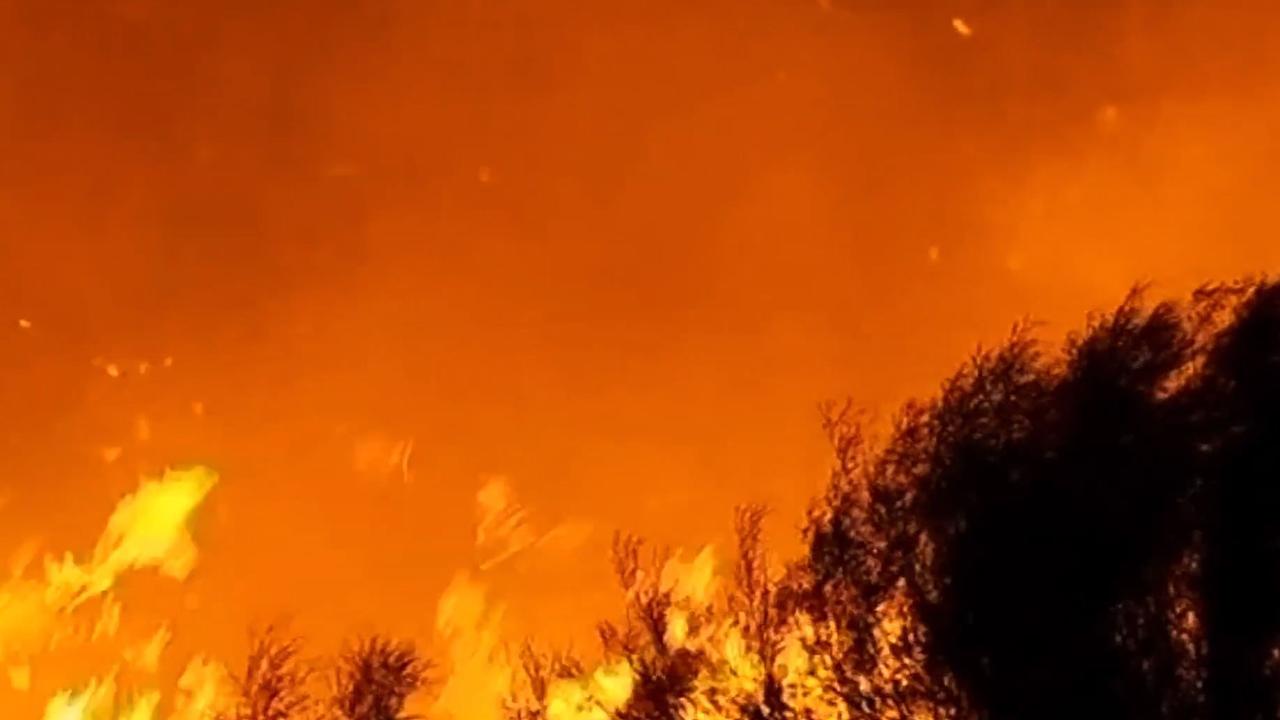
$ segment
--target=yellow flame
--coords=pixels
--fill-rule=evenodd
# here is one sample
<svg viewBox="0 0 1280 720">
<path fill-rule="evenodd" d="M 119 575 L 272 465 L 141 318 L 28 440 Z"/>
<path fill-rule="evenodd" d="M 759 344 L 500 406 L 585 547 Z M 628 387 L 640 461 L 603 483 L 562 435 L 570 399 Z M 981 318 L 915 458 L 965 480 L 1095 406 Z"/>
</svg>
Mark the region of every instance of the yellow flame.
<svg viewBox="0 0 1280 720">
<path fill-rule="evenodd" d="M 178 691 L 174 699 L 174 706 L 170 720 L 206 720 L 217 717 L 223 712 L 231 708 L 235 700 L 233 680 L 225 666 L 218 662 L 198 655 L 190 661 L 178 680 Z"/>
<path fill-rule="evenodd" d="M 439 717 L 463 720 L 502 720 L 502 704 L 511 685 L 512 671 L 501 645 L 501 609 L 487 608 L 484 587 L 465 573 L 459 573 L 442 594 L 438 606 L 436 627 L 447 647 L 449 675 L 433 708 Z"/>
<path fill-rule="evenodd" d="M 153 720 L 160 700 L 160 692 L 152 690 L 140 693 L 131 701 L 125 702 L 118 699 L 114 672 L 102 680 L 92 680 L 85 689 L 79 692 L 63 691 L 54 696 L 45 707 L 44 720 Z"/>
<path fill-rule="evenodd" d="M 144 479 L 135 493 L 124 498 L 116 507 L 88 562 L 80 563 L 69 552 L 59 559 L 45 557 L 43 580 L 23 577 L 31 551 L 23 553 L 12 562 L 13 577 L 0 586 L 0 660 L 8 664 L 11 684 L 19 689 L 30 684 L 28 659 L 36 653 L 54 648 L 69 639 L 97 640 L 115 635 L 119 627 L 122 605 L 109 593 L 122 572 L 152 567 L 173 578 L 184 579 L 195 565 L 196 551 L 187 526 L 192 513 L 216 483 L 217 475 L 210 470 L 198 467 L 186 470 L 169 470 L 161 479 Z M 142 720 L 151 718 L 159 701 L 159 693 L 145 692 L 123 706 L 115 700 L 115 672 L 103 679 L 92 681 L 81 691 L 65 690 L 55 695 L 46 706 L 45 720 Z M 131 655 L 136 666 L 153 673 L 161 651 L 168 642 L 168 628 L 164 628 Z M 97 616 L 87 622 L 76 610 L 92 600 L 100 600 Z"/>
<path fill-rule="evenodd" d="M 46 705 L 44 720 L 92 720 L 107 719 L 114 705 L 116 688 L 114 673 L 103 680 L 94 679 L 80 692 L 65 690 L 58 693 Z"/>
<path fill-rule="evenodd" d="M 667 561 L 662 569 L 660 577 L 660 586 L 663 591 L 670 593 L 673 601 L 678 602 L 687 601 L 699 606 L 707 604 L 715 587 L 715 549 L 709 545 L 702 549 L 694 559 L 687 562 L 682 560 L 679 554 Z"/>
<path fill-rule="evenodd" d="M 152 636 L 142 643 L 125 651 L 125 658 L 136 668 L 144 672 L 153 674 L 158 671 L 161 656 L 172 640 L 172 634 L 167 625 L 162 625 Z"/>
<path fill-rule="evenodd" d="M 477 548 L 488 556 L 481 562 L 481 569 L 491 568 L 512 557 L 533 545 L 539 539 L 529 522 L 529 511 L 516 501 L 513 489 L 505 478 L 495 476 L 488 479 L 476 494 L 477 522 L 475 543 Z"/>
<path fill-rule="evenodd" d="M 609 720 L 613 713 L 624 706 L 630 698 L 634 683 L 634 677 L 631 666 L 625 660 L 617 663 L 599 666 L 587 679 L 559 679 L 549 685 L 545 704 L 547 720 Z"/>
<path fill-rule="evenodd" d="M 198 553 L 187 526 L 191 515 L 218 481 L 216 473 L 204 466 L 181 470 L 168 470 L 160 480 L 144 480 L 136 492 L 119 503 L 96 547 L 87 573 L 87 584 L 80 593 L 80 598 L 99 594 L 112 586 L 120 573 L 132 569 L 155 568 L 162 574 L 178 580 L 184 580 L 195 566 Z"/>
<path fill-rule="evenodd" d="M 104 638 L 114 637 L 118 633 L 122 610 L 122 604 L 109 594 L 103 597 L 98 619 L 94 624 L 90 640 L 94 641 Z"/>
</svg>

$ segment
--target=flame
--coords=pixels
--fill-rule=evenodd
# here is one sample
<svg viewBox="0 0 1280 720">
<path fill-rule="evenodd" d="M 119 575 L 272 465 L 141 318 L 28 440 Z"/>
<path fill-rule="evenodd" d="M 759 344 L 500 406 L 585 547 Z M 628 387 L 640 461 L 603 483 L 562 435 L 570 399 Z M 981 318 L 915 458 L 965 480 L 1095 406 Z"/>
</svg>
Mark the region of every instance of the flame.
<svg viewBox="0 0 1280 720">
<path fill-rule="evenodd" d="M 134 667 L 147 673 L 153 674 L 158 671 L 161 655 L 172 640 L 172 633 L 167 625 L 161 625 L 153 635 L 144 642 L 125 651 L 125 657 Z"/>
<path fill-rule="evenodd" d="M 178 691 L 175 696 L 173 712 L 169 720 L 206 720 L 232 708 L 234 701 L 234 683 L 226 667 L 219 662 L 202 656 L 197 656 L 190 661 L 178 680 Z"/>
<path fill-rule="evenodd" d="M 114 636 L 119 630 L 122 605 L 110 592 L 123 572 L 152 568 L 173 579 L 185 579 L 195 564 L 197 553 L 187 526 L 192 514 L 218 480 L 216 474 L 207 468 L 168 470 L 161 479 L 143 479 L 136 491 L 118 503 L 87 562 L 78 562 L 69 552 L 59 559 L 45 557 L 43 579 L 23 577 L 35 549 L 29 547 L 15 555 L 12 565 L 13 577 L 0 587 L 0 660 L 8 665 L 11 685 L 20 690 L 30 688 L 30 657 L 40 652 L 53 649 L 69 640 L 85 639 L 91 642 Z M 90 681 L 81 691 L 65 690 L 56 694 L 46 705 L 45 720 L 150 720 L 159 701 L 159 692 L 147 691 L 125 703 L 117 700 L 115 670 L 103 678 Z M 159 656 L 171 637 L 166 625 L 146 642 L 125 654 L 133 666 L 152 673 L 158 669 Z M 76 611 L 95 599 L 98 603 L 96 617 L 84 624 Z"/>
<path fill-rule="evenodd" d="M 610 720 L 612 714 L 623 707 L 629 700 L 634 686 L 634 675 L 630 664 L 624 660 L 614 663 L 600 666 L 586 679 L 560 679 L 552 683 L 548 688 L 545 704 L 547 720 Z"/>
<path fill-rule="evenodd" d="M 781 701 L 796 716 L 848 720 L 851 710 L 841 699 L 834 664 L 847 640 L 835 626 L 822 625 L 799 611 L 777 621 L 764 638 L 718 577 L 716 549 L 709 544 L 691 556 L 678 551 L 642 582 L 665 597 L 663 639 L 670 650 L 681 649 L 697 660 L 688 694 L 676 699 L 681 720 L 730 720 L 750 707 L 769 712 L 768 703 Z M 122 572 L 150 568 L 176 580 L 187 578 L 198 557 L 188 526 L 191 516 L 216 483 L 217 475 L 204 468 L 167 472 L 161 479 L 143 479 L 136 491 L 119 502 L 88 559 L 46 557 L 42 581 L 23 577 L 34 546 L 14 556 L 12 580 L 0 587 L 0 655 L 15 689 L 30 688 L 30 656 L 75 638 L 104 639 L 118 634 L 123 605 L 112 591 Z M 638 683 L 631 655 L 609 655 L 593 668 L 582 672 L 576 662 L 559 668 L 541 684 L 518 685 L 517 667 L 503 639 L 503 608 L 490 600 L 485 582 L 466 571 L 459 572 L 440 596 L 435 623 L 447 675 L 424 711 L 431 720 L 508 720 L 513 717 L 542 717 L 546 720 L 611 720 L 627 709 Z M 54 694 L 45 707 L 44 720 L 156 720 L 162 694 L 158 689 L 119 687 L 122 667 L 133 678 L 154 676 L 173 637 L 169 624 L 161 624 L 151 635 L 127 646 L 115 668 L 83 685 Z M 478 492 L 476 542 L 481 551 L 497 548 L 497 561 L 559 534 L 558 530 L 540 535 L 531 528 L 530 514 L 504 479 L 492 477 Z M 209 720 L 236 707 L 236 686 L 224 663 L 199 655 L 189 661 L 179 678 L 168 720 Z M 903 594 L 877 607 L 876 646 L 886 648 L 902 645 L 912 610 Z M 885 651 L 871 673 L 856 682 L 892 688 L 919 670 L 913 658 Z M 76 621 L 82 607 L 96 602 L 83 629 Z M 906 714 L 928 718 L 928 710 L 913 709 Z M 534 715 L 512 711 L 538 707 Z M 491 554 L 482 567 L 496 562 Z"/>
<path fill-rule="evenodd" d="M 715 568 L 716 564 L 714 548 L 708 544 L 690 561 L 683 561 L 679 553 L 665 563 L 660 576 L 660 588 L 671 595 L 674 602 L 686 601 L 700 606 L 708 603 L 715 588 L 716 578 Z"/>
<path fill-rule="evenodd" d="M 94 679 L 80 692 L 65 690 L 55 695 L 46 706 L 43 720 L 153 720 L 160 701 L 160 693 L 152 689 L 139 693 L 130 699 L 119 699 L 114 671 L 110 674 L 101 680 Z"/>
<path fill-rule="evenodd" d="M 392 439 L 380 433 L 373 432 L 362 435 L 355 440 L 352 452 L 352 469 L 357 473 L 371 480 L 382 480 L 393 474 L 398 474 L 405 484 L 411 483 L 411 464 L 414 442 L 413 438 L 399 439 Z M 204 411 L 203 404 L 193 405 L 193 411 L 198 415 L 202 415 Z"/>
<path fill-rule="evenodd" d="M 136 492 L 119 502 L 97 544 L 91 559 L 86 565 L 80 565 L 67 553 L 60 562 L 46 558 L 47 596 L 72 608 L 89 599 L 100 596 L 113 586 L 121 573 L 130 570 L 155 568 L 163 575 L 179 580 L 185 579 L 194 566 L 198 552 L 187 528 L 190 516 L 217 482 L 217 474 L 203 466 L 181 470 L 168 470 L 160 480 L 144 479 Z"/>
<path fill-rule="evenodd" d="M 594 530 L 590 523 L 574 520 L 561 522 L 544 531 L 533 523 L 530 511 L 516 499 L 516 493 L 508 480 L 501 476 L 490 476 L 476 493 L 476 518 L 475 545 L 481 556 L 479 567 L 482 571 L 490 570 L 531 549 L 572 550 L 583 544 Z"/>
<path fill-rule="evenodd" d="M 477 522 L 475 542 L 478 549 L 490 556 L 481 563 L 481 569 L 490 569 L 533 545 L 539 539 L 529 523 L 529 511 L 516 501 L 513 489 L 505 478 L 496 476 L 488 479 L 476 494 Z"/>
<path fill-rule="evenodd" d="M 122 604 L 112 596 L 106 594 L 102 600 L 98 618 L 94 624 L 90 640 L 95 641 L 102 638 L 114 637 L 118 633 L 122 610 Z"/>
<path fill-rule="evenodd" d="M 77 692 L 66 690 L 60 692 L 48 701 L 44 715 L 44 720 L 87 720 L 104 717 L 114 703 L 115 689 L 114 677 L 110 676 L 104 680 L 93 679 L 84 690 Z"/>
<path fill-rule="evenodd" d="M 485 588 L 464 572 L 458 574 L 442 594 L 438 606 L 436 628 L 446 645 L 449 674 L 433 709 L 441 717 L 462 720 L 502 720 L 503 702 L 511 685 L 512 670 L 501 643 L 502 609 L 487 607 Z"/>
</svg>

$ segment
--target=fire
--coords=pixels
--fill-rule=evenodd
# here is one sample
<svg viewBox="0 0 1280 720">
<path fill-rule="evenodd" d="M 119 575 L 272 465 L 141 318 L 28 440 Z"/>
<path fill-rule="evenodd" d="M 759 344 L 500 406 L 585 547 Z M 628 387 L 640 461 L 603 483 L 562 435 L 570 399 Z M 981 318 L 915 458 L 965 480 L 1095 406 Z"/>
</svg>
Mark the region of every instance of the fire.
<svg viewBox="0 0 1280 720">
<path fill-rule="evenodd" d="M 507 480 L 501 477 L 492 477 L 481 487 L 476 496 L 477 508 L 476 547 L 489 556 L 481 564 L 482 569 L 491 568 L 532 546 L 539 539 L 529 523 L 529 511 L 516 501 L 514 492 Z"/>
<path fill-rule="evenodd" d="M 609 720 L 615 712 L 626 704 L 633 692 L 634 678 L 630 665 L 624 660 L 616 663 L 600 666 L 586 679 L 563 679 L 555 681 L 549 688 L 545 700 L 547 720 Z"/>
<path fill-rule="evenodd" d="M 160 479 L 144 479 L 136 492 L 122 499 L 111 516 L 90 557 L 81 563 L 70 552 L 59 558 L 45 557 L 43 579 L 24 578 L 31 551 L 21 553 L 13 563 L 13 577 L 0 588 L 0 660 L 8 665 L 11 686 L 23 691 L 31 686 L 31 658 L 70 641 L 92 642 L 113 637 L 119 628 L 122 605 L 110 592 L 122 574 L 131 570 L 155 569 L 173 579 L 184 580 L 193 568 L 198 554 L 188 529 L 191 516 L 217 482 L 217 474 L 205 467 L 169 471 Z M 46 705 L 45 720 L 151 719 L 159 700 L 159 692 L 147 690 L 125 701 L 117 698 L 115 669 L 78 690 L 65 690 L 56 694 Z M 171 638 L 168 627 L 161 627 L 148 641 L 126 653 L 132 665 L 152 674 L 158 669 L 160 654 Z M 87 624 L 76 611 L 93 600 L 99 602 L 96 615 Z"/>
<path fill-rule="evenodd" d="M 232 678 L 224 665 L 217 661 L 198 655 L 189 662 L 179 679 L 171 720 L 205 720 L 230 707 L 234 696 L 234 686 Z"/>
<path fill-rule="evenodd" d="M 436 627 L 447 648 L 447 658 L 450 674 L 433 708 L 440 717 L 461 720 L 502 720 L 502 704 L 511 684 L 512 670 L 501 642 L 502 608 L 488 608 L 485 588 L 466 573 L 459 573 L 442 595 L 438 606 Z"/>
<path fill-rule="evenodd" d="M 125 700 L 119 697 L 114 672 L 102 680 L 92 680 L 85 689 L 79 692 L 63 691 L 57 694 L 46 707 L 43 720 L 153 720 L 160 701 L 160 692 L 152 690 L 143 692 Z"/>
<path fill-rule="evenodd" d="M 431 656 L 445 672 L 431 694 L 414 699 L 429 720 L 613 720 L 636 702 L 647 703 L 645 683 L 662 667 L 660 658 L 687 658 L 687 692 L 672 699 L 681 720 L 730 720 L 749 707 L 767 711 L 779 703 L 804 717 L 845 720 L 851 711 L 839 697 L 834 662 L 847 638 L 837 629 L 796 610 L 766 617 L 779 578 L 761 549 L 750 559 L 756 564 L 732 578 L 721 577 L 716 549 L 709 544 L 692 555 L 677 551 L 650 568 L 635 565 L 626 599 L 657 614 L 656 657 L 634 644 L 603 648 L 603 656 L 593 664 L 568 656 L 535 669 L 529 656 L 512 652 L 503 630 L 504 607 L 492 599 L 482 572 L 558 532 L 536 532 L 508 482 L 494 477 L 478 491 L 475 541 L 480 572 L 459 571 L 440 596 L 435 621 L 438 644 Z M 217 482 L 217 475 L 205 468 L 168 471 L 161 479 L 144 478 L 135 492 L 119 502 L 88 558 L 45 558 L 43 579 L 24 577 L 34 551 L 29 547 L 14 556 L 12 578 L 0 590 L 0 657 L 16 690 L 31 687 L 31 659 L 64 643 L 106 641 L 118 635 L 124 606 L 113 590 L 124 572 L 149 569 L 180 582 L 191 574 L 199 555 L 189 528 L 190 519 Z M 44 720 L 160 720 L 164 692 L 144 685 L 157 675 L 174 634 L 170 625 L 162 622 L 149 636 L 127 643 L 113 667 L 81 685 L 56 692 L 45 705 Z M 243 702 L 234 678 L 223 662 L 199 655 L 185 665 L 163 717 L 169 720 L 206 720 L 227 715 Z M 899 597 L 877 608 L 876 643 L 884 648 L 901 644 L 911 608 Z M 900 656 L 886 652 L 873 672 L 857 682 L 892 686 L 919 669 Z"/>
<path fill-rule="evenodd" d="M 47 596 L 63 601 L 71 609 L 88 600 L 100 596 L 112 587 L 124 571 L 152 568 L 173 579 L 184 580 L 194 567 L 198 553 L 187 527 L 191 515 L 217 482 L 217 474 L 205 467 L 196 468 L 166 471 L 164 478 L 144 480 L 137 491 L 119 502 L 87 565 L 78 564 L 69 553 L 60 561 L 46 558 Z"/>
<path fill-rule="evenodd" d="M 504 641 L 502 626 L 503 608 L 489 603 L 486 587 L 469 573 L 460 571 L 442 594 L 438 605 L 436 629 L 445 647 L 447 677 L 427 717 L 443 719 L 509 720 L 518 707 L 548 720 L 609 720 L 631 698 L 634 682 L 633 670 L 625 659 L 602 663 L 593 670 L 570 677 L 556 676 L 529 684 L 529 666 L 519 667 L 517 656 Z M 530 511 L 516 500 L 514 491 L 505 477 L 489 477 L 477 493 L 475 542 L 481 571 L 490 570 L 523 551 L 555 539 L 579 537 L 586 531 L 579 523 L 560 524 L 545 532 L 535 531 L 530 521 Z M 670 584 L 695 597 L 704 592 L 711 582 L 706 570 L 713 556 L 700 556 L 685 566 L 677 562 L 667 574 Z"/>
<path fill-rule="evenodd" d="M 663 591 L 669 593 L 674 601 L 685 601 L 698 605 L 708 604 L 716 585 L 715 566 L 715 552 L 713 546 L 706 546 L 690 561 L 683 561 L 678 553 L 664 564 L 660 578 L 660 585 Z"/>
<path fill-rule="evenodd" d="M 144 642 L 125 651 L 125 657 L 132 666 L 148 674 L 155 674 L 159 668 L 161 656 L 172 640 L 172 633 L 167 625 L 161 625 L 153 635 Z"/>
</svg>

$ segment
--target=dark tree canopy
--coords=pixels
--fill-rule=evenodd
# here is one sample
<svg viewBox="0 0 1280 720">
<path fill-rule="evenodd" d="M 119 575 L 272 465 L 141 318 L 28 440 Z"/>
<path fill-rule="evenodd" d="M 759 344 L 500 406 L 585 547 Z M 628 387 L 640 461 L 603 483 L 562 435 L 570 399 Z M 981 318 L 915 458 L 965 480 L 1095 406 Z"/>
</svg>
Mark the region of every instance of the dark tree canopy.
<svg viewBox="0 0 1280 720">
<path fill-rule="evenodd" d="M 1148 305 L 1136 291 L 1116 311 L 1093 318 L 1054 355 L 1021 328 L 1001 347 L 978 353 L 946 382 L 934 400 L 907 405 L 883 448 L 856 447 L 809 528 L 809 571 L 823 598 L 849 595 L 844 622 L 850 633 L 866 637 L 870 613 L 898 586 L 906 588 L 930 669 L 920 691 L 952 709 L 987 718 L 1277 718 L 1276 652 L 1280 631 L 1280 284 L 1258 281 L 1203 288 L 1189 302 Z"/>
<path fill-rule="evenodd" d="M 413 644 L 375 635 L 358 641 L 348 647 L 339 657 L 333 673 L 333 709 L 337 720 L 408 720 L 404 712 L 408 698 L 426 685 L 428 665 L 419 655 Z"/>
<path fill-rule="evenodd" d="M 306 715 L 315 707 L 308 686 L 313 674 L 311 669 L 301 658 L 302 643 L 300 638 L 283 634 L 277 627 L 270 626 L 253 634 L 243 671 L 233 675 L 237 693 L 232 709 L 221 716 L 220 720 L 290 720 Z"/>
</svg>

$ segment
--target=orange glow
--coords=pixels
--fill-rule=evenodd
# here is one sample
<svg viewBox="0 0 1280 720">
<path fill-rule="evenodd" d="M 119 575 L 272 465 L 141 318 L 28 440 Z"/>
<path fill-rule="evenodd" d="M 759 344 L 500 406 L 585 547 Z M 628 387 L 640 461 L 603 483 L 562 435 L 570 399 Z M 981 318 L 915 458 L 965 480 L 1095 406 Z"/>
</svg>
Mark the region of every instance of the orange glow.
<svg viewBox="0 0 1280 720">
<path fill-rule="evenodd" d="M 246 628 L 286 616 L 321 654 L 365 630 L 409 637 L 455 668 L 434 707 L 443 714 L 485 720 L 516 669 L 502 644 L 533 634 L 559 644 L 591 645 L 595 619 L 617 614 L 605 539 L 619 527 L 681 548 L 725 547 L 735 502 L 770 504 L 782 547 L 829 465 L 815 404 L 847 395 L 884 415 L 903 397 L 927 391 L 978 342 L 1002 338 L 1012 321 L 1030 313 L 1057 335 L 1087 310 L 1115 303 L 1135 279 L 1175 293 L 1205 279 L 1280 270 L 1275 191 L 1280 175 L 1280 13 L 1263 0 L 1086 3 L 667 0 L 640 3 L 527 0 L 213 2 L 15 0 L 0 4 L 0 318 L 0 545 L 17 571 L 0 585 L 0 714 L 51 719 L 127 713 L 196 718 L 226 693 L 227 662 L 244 654 Z M 715 555 L 686 554 L 662 580 L 683 599 L 666 630 L 673 644 L 716 648 L 723 672 L 697 681 L 749 694 L 764 671 L 730 626 L 699 626 L 695 614 L 720 592 Z M 631 671 L 598 659 L 561 687 L 560 715 L 622 693 Z M 794 627 L 782 656 L 788 692 L 821 704 L 803 637 L 822 628 Z M 206 462 L 223 474 L 167 475 L 164 468 Z M 89 548 L 85 555 L 43 557 L 48 548 Z M 102 512 L 118 511 L 100 537 Z"/>
</svg>

